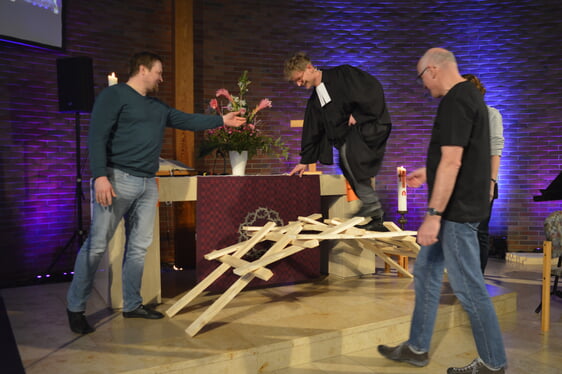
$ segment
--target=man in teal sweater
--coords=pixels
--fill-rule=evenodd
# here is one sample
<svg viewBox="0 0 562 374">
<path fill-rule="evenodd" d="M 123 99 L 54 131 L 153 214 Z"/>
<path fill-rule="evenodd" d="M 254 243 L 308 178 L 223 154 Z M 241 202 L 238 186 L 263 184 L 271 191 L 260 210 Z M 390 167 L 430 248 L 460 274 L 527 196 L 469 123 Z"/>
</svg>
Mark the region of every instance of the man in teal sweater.
<svg viewBox="0 0 562 374">
<path fill-rule="evenodd" d="M 77 256 L 74 271 L 74 276 L 67 295 L 67 312 L 71 330 L 76 333 L 86 334 L 94 331 L 84 316 L 87 300 L 91 293 L 95 273 L 119 222 L 124 218 L 127 236 L 122 275 L 123 281 L 123 317 L 128 318 L 160 319 L 164 314 L 143 305 L 140 291 L 146 251 L 152 240 L 153 228 L 158 198 L 157 184 L 154 177 L 159 167 L 159 159 L 165 127 L 196 131 L 214 128 L 224 125 L 237 127 L 244 123 L 244 118 L 238 116 L 239 112 L 232 112 L 222 117 L 198 114 L 189 114 L 170 107 L 149 94 L 157 92 L 159 84 L 163 82 L 162 58 L 152 53 L 142 52 L 131 57 L 129 80 L 125 83 L 114 85 L 103 90 L 96 100 L 92 113 L 88 139 L 90 166 L 94 181 L 93 190 L 95 199 L 89 236 L 82 246 Z"/>
</svg>

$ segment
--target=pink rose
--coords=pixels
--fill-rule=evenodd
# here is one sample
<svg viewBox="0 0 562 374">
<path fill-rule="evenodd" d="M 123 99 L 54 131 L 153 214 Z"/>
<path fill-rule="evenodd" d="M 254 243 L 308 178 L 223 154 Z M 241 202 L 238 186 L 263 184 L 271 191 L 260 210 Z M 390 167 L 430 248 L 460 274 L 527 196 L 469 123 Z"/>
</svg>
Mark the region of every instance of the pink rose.
<svg viewBox="0 0 562 374">
<path fill-rule="evenodd" d="M 229 102 L 233 102 L 232 96 L 230 95 L 229 91 L 223 88 L 220 89 L 216 91 L 216 97 L 224 96 Z"/>
<path fill-rule="evenodd" d="M 263 109 L 272 107 L 272 103 L 269 99 L 265 98 L 267 99 L 262 99 L 258 106 L 256 108 L 256 112 Z"/>
</svg>

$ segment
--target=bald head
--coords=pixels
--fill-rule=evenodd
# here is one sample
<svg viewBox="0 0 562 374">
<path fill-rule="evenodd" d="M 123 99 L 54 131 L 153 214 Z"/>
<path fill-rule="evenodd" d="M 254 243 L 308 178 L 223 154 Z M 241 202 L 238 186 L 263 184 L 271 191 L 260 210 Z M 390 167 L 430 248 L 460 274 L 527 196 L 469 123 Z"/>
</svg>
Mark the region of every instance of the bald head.
<svg viewBox="0 0 562 374">
<path fill-rule="evenodd" d="M 420 63 L 427 65 L 452 66 L 457 67 L 456 59 L 453 53 L 445 49 L 441 48 L 431 48 L 424 54 L 420 60 Z"/>
<path fill-rule="evenodd" d="M 431 48 L 421 57 L 417 65 L 418 74 L 422 80 L 425 88 L 428 89 L 433 97 L 442 97 L 456 84 L 464 81 L 458 70 L 456 59 L 453 53 L 443 48 Z"/>
</svg>

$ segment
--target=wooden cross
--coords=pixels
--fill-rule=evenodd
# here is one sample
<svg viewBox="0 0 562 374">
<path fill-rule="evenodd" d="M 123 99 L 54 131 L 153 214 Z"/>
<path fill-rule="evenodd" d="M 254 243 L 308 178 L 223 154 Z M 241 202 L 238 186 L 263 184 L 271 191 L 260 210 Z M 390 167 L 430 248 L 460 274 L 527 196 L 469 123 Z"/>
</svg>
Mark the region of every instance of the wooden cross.
<svg viewBox="0 0 562 374">
<path fill-rule="evenodd" d="M 391 259 L 387 253 L 393 254 L 416 257 L 420 249 L 412 236 L 418 233 L 411 231 L 404 231 L 390 221 L 384 223 L 390 232 L 370 232 L 353 226 L 362 221 L 363 217 L 356 217 L 346 221 L 334 218 L 320 223 L 321 214 L 314 214 L 307 217 L 298 217 L 298 221 L 292 222 L 285 226 L 279 227 L 273 222 L 269 222 L 263 227 L 244 227 L 245 231 L 253 233 L 250 239 L 227 247 L 209 252 L 204 256 L 206 260 L 214 260 L 221 263 L 214 271 L 172 305 L 166 312 L 170 318 L 174 316 L 227 271 L 231 271 L 240 277 L 184 331 L 193 337 L 207 324 L 256 277 L 267 281 L 274 275 L 266 266 L 304 250 L 318 247 L 321 240 L 352 240 L 357 242 L 360 246 L 373 252 L 406 277 L 413 278 L 412 274 L 400 264 Z M 252 262 L 247 261 L 242 258 L 255 244 L 263 241 L 273 242 L 271 246 L 261 258 Z"/>
</svg>

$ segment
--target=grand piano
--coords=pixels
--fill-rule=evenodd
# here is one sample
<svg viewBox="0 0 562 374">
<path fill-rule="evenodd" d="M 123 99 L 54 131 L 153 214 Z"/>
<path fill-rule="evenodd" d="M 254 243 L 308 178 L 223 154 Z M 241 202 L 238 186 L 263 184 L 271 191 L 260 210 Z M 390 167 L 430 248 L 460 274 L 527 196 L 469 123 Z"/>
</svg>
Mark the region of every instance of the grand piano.
<svg viewBox="0 0 562 374">
<path fill-rule="evenodd" d="M 539 190 L 541 194 L 537 196 L 533 196 L 533 201 L 547 201 L 562 200 L 562 172 L 560 172 L 558 176 L 554 179 L 546 189 Z"/>
</svg>

